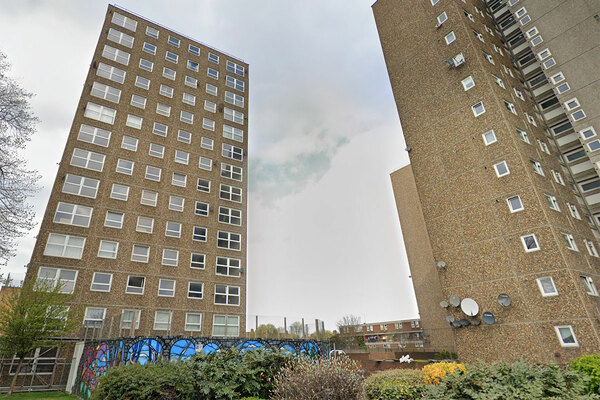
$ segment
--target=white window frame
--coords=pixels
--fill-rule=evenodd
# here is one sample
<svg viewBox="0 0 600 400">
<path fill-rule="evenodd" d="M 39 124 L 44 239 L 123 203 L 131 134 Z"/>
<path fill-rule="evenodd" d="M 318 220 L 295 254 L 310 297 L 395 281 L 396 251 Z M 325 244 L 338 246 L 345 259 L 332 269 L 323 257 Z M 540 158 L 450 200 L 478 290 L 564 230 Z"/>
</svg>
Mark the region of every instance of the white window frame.
<svg viewBox="0 0 600 400">
<path fill-rule="evenodd" d="M 218 231 L 217 240 L 217 247 L 220 248 L 232 250 L 237 251 L 241 251 L 242 242 L 242 238 L 241 234 L 232 232 L 224 231 Z"/>
<path fill-rule="evenodd" d="M 169 204 L 168 209 L 171 210 L 179 212 L 184 212 L 185 198 L 177 196 L 171 195 L 170 194 L 169 200 Z"/>
<path fill-rule="evenodd" d="M 552 277 L 548 276 L 544 277 L 541 277 L 536 279 L 537 284 L 542 296 L 545 297 L 549 297 L 558 296 L 558 291 Z M 552 285 L 553 290 L 551 291 L 546 291 L 546 290 L 543 285 L 542 280 L 549 280 L 549 281 Z"/>
<path fill-rule="evenodd" d="M 128 294 L 143 295 L 145 290 L 146 277 L 142 276 L 132 275 L 128 275 L 127 280 L 125 293 Z M 141 286 L 135 286 L 131 285 L 131 281 L 130 283 L 131 278 L 140 278 L 142 279 L 141 284 Z"/>
<path fill-rule="evenodd" d="M 155 315 L 154 319 L 153 328 L 154 330 L 165 331 L 169 331 L 171 330 L 172 318 L 172 311 L 155 311 Z M 166 322 L 164 321 L 159 321 L 159 316 L 164 317 L 168 317 Z"/>
<path fill-rule="evenodd" d="M 562 347 L 579 347 L 579 344 L 576 337 L 572 327 L 571 325 L 564 325 L 560 326 L 555 326 L 555 331 L 560 342 Z M 561 330 L 565 330 L 563 329 L 568 329 L 573 339 L 574 343 L 566 343 L 562 335 Z"/>
<path fill-rule="evenodd" d="M 176 284 L 176 280 L 172 279 L 160 278 L 159 281 L 157 296 L 162 297 L 175 297 Z M 162 285 L 166 285 L 168 287 L 163 287 Z M 172 283 L 172 289 L 170 286 Z"/>
<path fill-rule="evenodd" d="M 177 140 L 183 143 L 190 144 L 191 144 L 192 136 L 192 135 L 190 132 L 180 129 L 178 131 L 178 136 Z"/>
<path fill-rule="evenodd" d="M 485 132 L 482 135 L 483 140 L 485 145 L 488 146 L 496 142 L 497 142 L 497 138 L 493 129 L 490 130 Z M 225 144 L 223 144 L 223 147 L 225 147 Z"/>
<path fill-rule="evenodd" d="M 200 332 L 202 329 L 202 313 L 196 313 L 186 312 L 185 327 L 185 331 L 194 332 Z M 198 322 L 192 321 L 191 322 L 190 317 L 194 317 L 194 318 L 198 317 Z"/>
<path fill-rule="evenodd" d="M 474 116 L 477 117 L 481 115 L 486 112 L 485 107 L 482 101 L 480 101 L 475 104 L 471 106 Z M 481 109 L 481 111 L 478 111 L 478 109 Z"/>
<path fill-rule="evenodd" d="M 569 233 L 561 232 L 565 245 L 569 250 L 575 251 L 579 251 L 577 246 L 573 235 Z"/>
<path fill-rule="evenodd" d="M 43 254 L 47 256 L 77 259 L 81 259 L 85 246 L 86 238 L 82 237 L 51 232 L 50 231 Z M 73 252 L 73 254 L 69 253 Z"/>
<path fill-rule="evenodd" d="M 160 182 L 162 173 L 162 169 L 154 166 L 147 165 L 146 168 L 145 175 L 145 179 L 153 181 Z"/>
<path fill-rule="evenodd" d="M 171 184 L 175 186 L 182 187 L 186 187 L 187 183 L 187 175 L 180 173 L 174 172 L 173 171 Z"/>
<path fill-rule="evenodd" d="M 151 234 L 153 233 L 154 219 L 155 218 L 144 216 L 137 216 L 136 231 L 138 232 Z"/>
<path fill-rule="evenodd" d="M 122 229 L 123 224 L 124 220 L 124 213 L 115 211 L 107 210 L 105 217 L 104 224 L 105 227 L 113 228 L 118 229 Z"/>
<path fill-rule="evenodd" d="M 508 204 L 509 209 L 511 212 L 512 213 L 518 212 L 524 210 L 524 206 L 522 200 L 519 195 L 515 195 L 508 198 L 506 200 Z M 516 207 L 515 208 L 512 202 L 511 204 L 511 199 L 518 199 L 520 206 Z"/>
<path fill-rule="evenodd" d="M 149 259 L 150 250 L 150 246 L 146 245 L 133 244 L 132 249 L 131 261 L 133 262 L 148 263 Z"/>
<path fill-rule="evenodd" d="M 92 280 L 90 286 L 90 291 L 101 292 L 110 292 L 112 286 L 113 274 L 104 272 L 94 272 Z M 95 282 L 96 278 L 103 276 L 109 278 L 108 283 L 100 282 Z"/>
<path fill-rule="evenodd" d="M 204 284 L 201 282 L 195 282 L 192 281 L 188 282 L 188 287 L 187 298 L 194 299 L 203 299 L 204 289 Z M 201 287 L 199 291 L 197 290 L 192 290 L 191 285 L 192 287 L 192 284 L 200 285 Z M 194 294 L 199 294 L 199 296 L 197 295 L 195 296 Z"/>
<path fill-rule="evenodd" d="M 500 178 L 502 177 L 510 174 L 510 170 L 505 160 L 500 161 L 500 162 L 493 164 L 494 169 L 498 178 Z M 506 172 L 501 172 L 499 168 L 500 164 L 501 165 L 505 166 Z"/>
<path fill-rule="evenodd" d="M 167 266 L 178 266 L 179 254 L 179 250 L 173 249 L 169 249 L 165 248 L 164 250 L 163 248 L 162 259 L 161 264 Z"/>
<path fill-rule="evenodd" d="M 90 151 L 83 149 L 78 148 L 74 148 L 70 162 L 70 165 L 99 172 L 102 172 L 104 164 L 106 158 L 103 154 Z"/>
<path fill-rule="evenodd" d="M 168 237 L 172 237 L 179 238 L 181 237 L 182 225 L 180 222 L 170 221 L 166 221 L 165 228 L 165 236 Z"/>
<path fill-rule="evenodd" d="M 242 268 L 241 267 L 241 261 L 240 259 L 221 256 L 217 256 L 215 264 L 215 274 L 221 276 L 240 277 Z"/>
<path fill-rule="evenodd" d="M 214 304 L 218 305 L 231 306 L 240 306 L 241 300 L 241 290 L 239 286 L 216 284 L 214 287 Z M 235 293 L 237 290 L 237 294 Z M 219 299 L 219 301 L 216 300 Z"/>
<path fill-rule="evenodd" d="M 101 240 L 99 244 L 98 250 L 97 257 L 101 258 L 116 259 L 118 254 L 119 242 L 106 240 Z"/>
<path fill-rule="evenodd" d="M 93 208 L 91 207 L 63 202 L 58 202 L 53 219 L 54 223 L 88 228 L 90 224 L 93 212 Z"/>
<path fill-rule="evenodd" d="M 156 207 L 157 203 L 158 196 L 158 192 L 151 191 L 149 190 L 143 189 L 141 193 L 140 204 L 150 206 L 152 207 Z M 150 197 L 151 195 L 153 198 L 152 200 Z"/>
<path fill-rule="evenodd" d="M 475 83 L 472 77 L 473 76 L 468 76 L 461 81 L 463 87 L 465 91 L 467 91 L 475 86 Z"/>
<path fill-rule="evenodd" d="M 190 268 L 195 269 L 205 269 L 206 265 L 206 255 L 201 253 L 191 253 L 190 260 Z M 195 256 L 196 256 L 197 260 L 194 260 Z"/>
<path fill-rule="evenodd" d="M 204 227 L 196 226 L 193 227 L 192 236 L 192 240 L 194 241 L 207 242 L 208 236 L 208 229 Z"/>
<path fill-rule="evenodd" d="M 531 233 L 531 234 L 524 235 L 520 237 L 525 252 L 532 252 L 537 251 L 541 249 L 539 242 L 535 234 Z M 533 240 L 535 247 L 528 248 L 527 243 L 528 242 L 526 242 L 528 238 L 533 238 Z"/>
<path fill-rule="evenodd" d="M 62 192 L 78 196 L 92 198 L 96 198 L 100 181 L 96 179 L 70 174 L 66 174 L 62 190 Z"/>
<path fill-rule="evenodd" d="M 70 294 L 74 293 L 79 271 L 70 269 L 42 266 L 38 269 L 35 290 L 53 291 L 59 284 L 61 286 L 57 293 Z M 64 273 L 71 275 L 75 276 L 71 279 L 60 276 Z M 50 277 L 50 272 L 52 273 Z"/>
</svg>

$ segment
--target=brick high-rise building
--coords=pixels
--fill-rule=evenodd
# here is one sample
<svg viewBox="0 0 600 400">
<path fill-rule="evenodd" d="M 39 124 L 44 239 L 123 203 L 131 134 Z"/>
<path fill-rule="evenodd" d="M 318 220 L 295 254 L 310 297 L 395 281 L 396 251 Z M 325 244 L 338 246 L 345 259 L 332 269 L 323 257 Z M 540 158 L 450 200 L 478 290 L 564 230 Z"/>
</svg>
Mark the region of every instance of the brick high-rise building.
<svg viewBox="0 0 600 400">
<path fill-rule="evenodd" d="M 27 278 L 56 284 L 61 281 L 64 293 L 74 293 L 73 303 L 81 306 L 85 314 L 81 335 L 112 335 L 184 334 L 202 336 L 241 336 L 245 330 L 246 257 L 248 65 L 240 60 L 129 12 L 110 5 L 88 73 L 27 273 Z"/>
<path fill-rule="evenodd" d="M 373 9 L 409 154 L 411 165 L 391 174 L 423 328 L 433 348 L 456 348 L 461 360 L 513 360 L 521 357 L 540 362 L 565 362 L 580 355 L 600 351 L 600 303 L 595 282 L 600 282 L 600 260 L 598 252 L 598 223 L 600 200 L 599 156 L 600 110 L 597 93 L 600 88 L 600 2 L 588 0 L 559 1 L 539 0 L 423 0 L 413 1 L 377 0 Z M 461 299 L 472 298 L 478 306 L 470 305 L 463 313 Z"/>
</svg>

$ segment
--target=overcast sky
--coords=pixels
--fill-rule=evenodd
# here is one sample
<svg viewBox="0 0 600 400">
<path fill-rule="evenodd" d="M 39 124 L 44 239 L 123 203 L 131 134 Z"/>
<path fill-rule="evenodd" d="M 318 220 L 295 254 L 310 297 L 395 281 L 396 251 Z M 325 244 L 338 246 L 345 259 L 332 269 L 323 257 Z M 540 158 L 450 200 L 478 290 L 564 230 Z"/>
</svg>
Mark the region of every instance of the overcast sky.
<svg viewBox="0 0 600 400">
<path fill-rule="evenodd" d="M 288 316 L 288 323 L 303 316 L 307 322 L 322 319 L 329 330 L 344 314 L 354 314 L 369 322 L 418 317 L 389 176 L 391 172 L 409 163 L 371 7 L 372 0 L 262 0 L 121 1 L 118 5 L 250 63 L 248 262 L 248 325 L 252 325 L 257 314 L 260 321 L 283 325 L 282 316 Z M 0 15 L 0 49 L 13 65 L 11 73 L 26 89 L 36 94 L 31 104 L 42 121 L 26 153 L 31 166 L 42 173 L 41 191 L 32 201 L 41 220 L 109 2 L 66 0 L 2 0 Z M 18 255 L 2 270 L 21 280 L 30 257 L 39 225 L 19 243 Z"/>
</svg>

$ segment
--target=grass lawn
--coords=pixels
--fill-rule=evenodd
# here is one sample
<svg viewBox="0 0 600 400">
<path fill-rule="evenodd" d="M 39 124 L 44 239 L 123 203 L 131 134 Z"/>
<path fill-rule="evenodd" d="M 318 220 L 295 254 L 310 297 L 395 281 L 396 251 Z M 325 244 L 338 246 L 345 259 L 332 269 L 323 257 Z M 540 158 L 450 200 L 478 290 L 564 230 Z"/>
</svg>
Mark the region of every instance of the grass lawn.
<svg viewBox="0 0 600 400">
<path fill-rule="evenodd" d="M 66 393 L 62 392 L 31 392 L 27 393 L 14 393 L 13 396 L 9 397 L 8 398 L 18 400 L 50 399 L 61 400 L 74 400 L 78 399 L 78 397 L 70 395 Z M 5 394 L 0 394 L 0 399 L 6 398 Z"/>
</svg>

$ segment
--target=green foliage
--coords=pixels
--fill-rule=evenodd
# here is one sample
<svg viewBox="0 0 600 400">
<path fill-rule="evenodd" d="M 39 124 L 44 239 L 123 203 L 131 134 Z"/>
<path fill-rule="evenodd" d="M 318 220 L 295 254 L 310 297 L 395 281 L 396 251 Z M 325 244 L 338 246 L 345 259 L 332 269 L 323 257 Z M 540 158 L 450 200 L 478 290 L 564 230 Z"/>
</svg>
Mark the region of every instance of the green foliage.
<svg viewBox="0 0 600 400">
<path fill-rule="evenodd" d="M 570 369 L 562 369 L 555 364 L 547 365 L 533 365 L 521 360 L 514 363 L 498 363 L 488 364 L 480 363 L 467 366 L 466 372 L 459 374 L 450 374 L 443 378 L 438 386 L 427 386 L 425 392 L 425 398 L 433 400 L 438 399 L 479 399 L 483 400 L 506 399 L 538 399 L 547 398 L 577 400 L 592 399 L 599 399 L 596 395 L 585 394 L 585 378 L 583 374 Z"/>
<path fill-rule="evenodd" d="M 589 355 L 580 357 L 576 359 L 571 362 L 571 367 L 576 370 L 585 373 L 589 378 L 586 385 L 588 393 L 593 393 L 600 394 L 600 354 Z"/>
<path fill-rule="evenodd" d="M 109 369 L 106 375 L 100 377 L 97 389 L 92 393 L 92 400 L 107 400 L 166 400 L 187 398 L 192 391 L 189 372 L 183 363 L 170 363 L 165 361 L 155 364 L 141 365 L 137 364 Z"/>
<path fill-rule="evenodd" d="M 205 354 L 197 355 L 188 363 L 195 393 L 192 399 L 205 400 L 233 400 L 242 397 L 250 397 L 269 398 L 273 390 L 274 378 L 280 369 L 290 361 L 292 356 L 283 351 L 259 350 L 246 351 L 242 354 L 236 349 L 217 352 L 209 355 Z"/>
<path fill-rule="evenodd" d="M 288 364 L 275 379 L 275 387 L 272 399 L 277 400 L 358 400 L 363 398 L 364 379 L 358 364 L 347 357 L 340 357 L 335 360 L 324 357 L 316 359 L 301 357 Z"/>
<path fill-rule="evenodd" d="M 458 356 L 456 352 L 444 350 L 437 353 L 436 354 L 436 358 L 442 360 L 449 360 L 447 359 L 453 360 L 457 360 L 458 358 Z"/>
<path fill-rule="evenodd" d="M 416 399 L 420 398 L 425 386 L 425 381 L 424 374 L 421 370 L 409 369 L 396 369 L 378 372 L 370 376 L 366 380 L 365 389 L 368 399 L 377 400 L 389 400 Z"/>
</svg>

